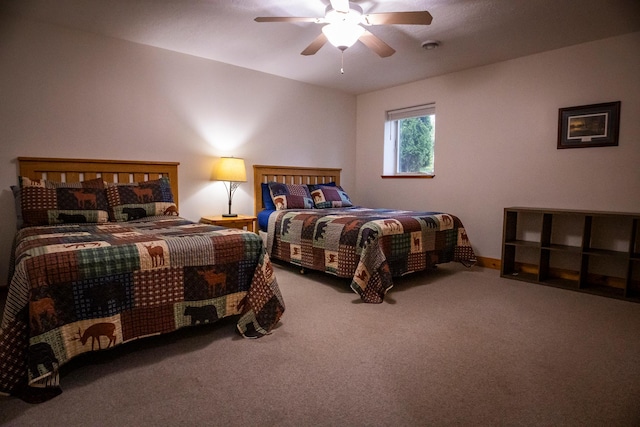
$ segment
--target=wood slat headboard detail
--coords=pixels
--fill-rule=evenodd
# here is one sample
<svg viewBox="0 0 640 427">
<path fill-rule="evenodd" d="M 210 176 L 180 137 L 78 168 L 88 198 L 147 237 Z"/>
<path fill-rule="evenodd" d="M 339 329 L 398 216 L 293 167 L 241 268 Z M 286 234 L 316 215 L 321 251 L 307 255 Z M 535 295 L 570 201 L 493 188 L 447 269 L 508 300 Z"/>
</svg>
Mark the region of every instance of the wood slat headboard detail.
<svg viewBox="0 0 640 427">
<path fill-rule="evenodd" d="M 109 183 L 126 183 L 139 182 L 157 179 L 168 176 L 176 205 L 178 205 L 179 198 L 178 193 L 178 168 L 179 162 L 164 162 L 117 160 L 82 159 L 49 158 L 27 157 L 17 157 L 20 176 L 24 176 L 33 179 L 45 179 L 63 182 L 78 182 L 93 179 L 98 177 Z"/>
<path fill-rule="evenodd" d="M 288 184 L 319 184 L 328 183 L 333 181 L 340 185 L 341 168 L 325 168 L 307 167 L 285 166 L 254 165 L 254 210 L 255 214 L 264 209 L 261 186 L 262 183 L 277 182 Z"/>
</svg>

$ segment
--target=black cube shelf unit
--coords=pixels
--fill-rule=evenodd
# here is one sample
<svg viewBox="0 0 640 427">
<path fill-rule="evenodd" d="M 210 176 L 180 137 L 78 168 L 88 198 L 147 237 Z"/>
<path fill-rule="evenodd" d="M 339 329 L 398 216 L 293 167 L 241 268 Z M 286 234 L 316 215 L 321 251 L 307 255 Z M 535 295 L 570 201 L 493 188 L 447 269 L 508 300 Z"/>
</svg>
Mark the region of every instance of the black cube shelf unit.
<svg viewBox="0 0 640 427">
<path fill-rule="evenodd" d="M 501 272 L 502 277 L 633 301 L 640 302 L 640 213 L 613 212 L 519 207 L 504 208 Z"/>
</svg>

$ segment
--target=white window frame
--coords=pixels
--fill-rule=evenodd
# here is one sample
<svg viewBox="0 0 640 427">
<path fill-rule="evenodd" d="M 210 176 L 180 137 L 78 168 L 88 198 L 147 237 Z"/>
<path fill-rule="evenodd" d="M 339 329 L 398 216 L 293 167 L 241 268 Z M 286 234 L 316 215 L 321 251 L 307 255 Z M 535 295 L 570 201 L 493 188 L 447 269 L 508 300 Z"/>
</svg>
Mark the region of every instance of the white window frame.
<svg viewBox="0 0 640 427">
<path fill-rule="evenodd" d="M 399 145 L 398 134 L 399 120 L 436 114 L 436 109 L 435 102 L 421 105 L 386 111 L 384 155 L 383 177 L 431 177 L 435 176 L 435 162 L 434 169 L 431 173 L 409 172 L 398 172 L 399 152 Z M 435 133 L 434 135 L 434 151 L 435 149 Z M 434 162 L 435 160 L 435 152 L 434 154 Z"/>
</svg>

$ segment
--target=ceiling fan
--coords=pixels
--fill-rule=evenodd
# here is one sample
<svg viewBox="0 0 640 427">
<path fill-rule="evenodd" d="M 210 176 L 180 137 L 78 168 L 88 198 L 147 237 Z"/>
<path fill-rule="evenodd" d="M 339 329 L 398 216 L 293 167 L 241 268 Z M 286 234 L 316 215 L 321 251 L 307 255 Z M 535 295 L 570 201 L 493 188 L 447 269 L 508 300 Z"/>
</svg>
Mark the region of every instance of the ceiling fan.
<svg viewBox="0 0 640 427">
<path fill-rule="evenodd" d="M 324 17 L 256 17 L 255 22 L 309 22 L 323 25 L 321 34 L 307 46 L 300 54 L 305 55 L 313 55 L 328 41 L 342 51 L 359 41 L 383 58 L 394 54 L 395 50 L 379 38 L 367 30 L 364 26 L 400 24 L 407 25 L 429 25 L 433 19 L 428 11 L 404 12 L 395 12 L 364 14 L 359 6 L 351 3 L 347 0 L 331 0 Z"/>
</svg>

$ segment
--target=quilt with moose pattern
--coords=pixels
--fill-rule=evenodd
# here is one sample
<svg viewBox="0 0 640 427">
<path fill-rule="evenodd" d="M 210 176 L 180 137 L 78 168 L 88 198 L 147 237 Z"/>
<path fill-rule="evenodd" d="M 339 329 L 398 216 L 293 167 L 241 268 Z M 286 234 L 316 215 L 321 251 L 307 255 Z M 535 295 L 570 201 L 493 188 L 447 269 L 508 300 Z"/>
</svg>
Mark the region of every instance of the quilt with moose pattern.
<svg viewBox="0 0 640 427">
<path fill-rule="evenodd" d="M 238 315 L 237 329 L 243 336 L 256 338 L 269 333 L 284 312 L 284 304 L 270 261 L 259 236 L 250 232 L 191 222 L 182 218 L 164 216 L 129 222 L 29 227 L 21 229 L 16 236 L 12 267 L 12 277 L 0 331 L 0 394 L 11 394 L 33 402 L 46 400 L 60 393 L 58 367 L 81 353 L 109 348 L 143 337 L 168 333 L 183 327 L 211 323 L 223 317 Z"/>
<path fill-rule="evenodd" d="M 366 303 L 381 303 L 386 293 L 393 285 L 393 277 L 424 270 L 437 264 L 456 260 L 469 267 L 475 263 L 475 256 L 466 232 L 460 220 L 456 216 L 444 213 L 362 208 L 348 208 L 289 210 L 276 210 L 269 216 L 267 250 L 272 259 L 278 259 L 307 268 L 323 271 L 338 276 L 352 279 L 351 287 Z"/>
</svg>

